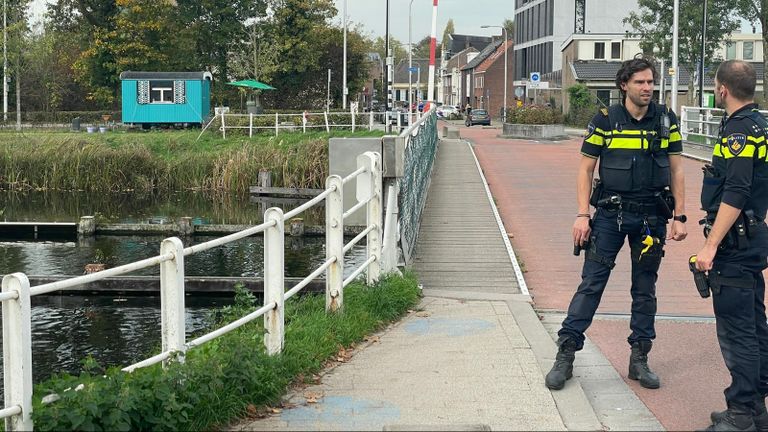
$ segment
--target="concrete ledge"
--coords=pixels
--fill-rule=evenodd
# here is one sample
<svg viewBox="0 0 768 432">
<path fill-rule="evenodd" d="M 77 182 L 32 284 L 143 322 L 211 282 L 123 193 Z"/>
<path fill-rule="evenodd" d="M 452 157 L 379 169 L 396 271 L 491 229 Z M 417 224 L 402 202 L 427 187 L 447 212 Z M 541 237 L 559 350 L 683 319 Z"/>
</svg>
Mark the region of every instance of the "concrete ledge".
<svg viewBox="0 0 768 432">
<path fill-rule="evenodd" d="M 461 139 L 459 129 L 454 127 L 448 126 L 443 126 L 443 135 L 442 133 L 443 138 L 448 139 Z"/>
<path fill-rule="evenodd" d="M 503 126 L 501 137 L 506 138 L 532 139 L 541 140 L 563 140 L 568 138 L 564 125 L 560 124 L 538 125 L 515 124 L 505 123 Z"/>
</svg>

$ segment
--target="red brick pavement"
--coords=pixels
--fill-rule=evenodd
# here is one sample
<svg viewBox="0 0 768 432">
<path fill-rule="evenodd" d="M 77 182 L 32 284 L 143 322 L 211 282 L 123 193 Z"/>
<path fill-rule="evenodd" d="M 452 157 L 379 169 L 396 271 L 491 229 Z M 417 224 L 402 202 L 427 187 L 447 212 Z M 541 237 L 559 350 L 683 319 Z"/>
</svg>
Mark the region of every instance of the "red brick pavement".
<svg viewBox="0 0 768 432">
<path fill-rule="evenodd" d="M 572 256 L 571 228 L 577 211 L 575 199 L 575 176 L 580 157 L 580 139 L 554 143 L 498 139 L 499 130 L 475 128 L 461 128 L 461 136 L 472 141 L 507 230 L 515 236 L 511 240 L 518 258 L 524 263 L 525 277 L 537 308 L 565 311 L 579 282 L 583 257 Z M 629 333 L 627 320 L 597 319 L 588 332 L 589 337 L 601 350 L 628 384 L 668 430 L 691 430 L 707 426 L 709 411 L 724 408 L 722 390 L 730 381 L 718 348 L 713 324 L 660 321 L 657 326 L 657 338 L 649 363 L 662 378 L 662 389 L 646 390 L 626 378 L 629 349 L 625 339 Z M 687 224 L 689 238 L 682 242 L 669 242 L 657 285 L 658 309 L 660 314 L 676 316 L 713 316 L 711 301 L 701 299 L 696 292 L 687 265 L 687 258 L 701 246 L 704 238 L 696 221 L 701 217 L 698 201 L 701 179 L 701 162 L 685 159 L 686 185 L 686 211 L 690 220 Z M 628 313 L 630 309 L 628 247 L 617 257 L 617 264 L 603 297 L 598 313 Z"/>
</svg>

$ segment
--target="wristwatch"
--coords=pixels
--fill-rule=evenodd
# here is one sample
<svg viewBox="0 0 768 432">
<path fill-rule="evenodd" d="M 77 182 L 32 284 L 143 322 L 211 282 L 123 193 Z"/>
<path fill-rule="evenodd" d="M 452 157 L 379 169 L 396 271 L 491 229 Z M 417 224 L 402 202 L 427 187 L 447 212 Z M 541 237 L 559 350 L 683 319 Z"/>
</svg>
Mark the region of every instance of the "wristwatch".
<svg viewBox="0 0 768 432">
<path fill-rule="evenodd" d="M 687 221 L 687 216 L 684 214 L 680 215 L 677 215 L 672 218 L 676 221 L 678 221 L 684 223 L 688 222 Z"/>
</svg>

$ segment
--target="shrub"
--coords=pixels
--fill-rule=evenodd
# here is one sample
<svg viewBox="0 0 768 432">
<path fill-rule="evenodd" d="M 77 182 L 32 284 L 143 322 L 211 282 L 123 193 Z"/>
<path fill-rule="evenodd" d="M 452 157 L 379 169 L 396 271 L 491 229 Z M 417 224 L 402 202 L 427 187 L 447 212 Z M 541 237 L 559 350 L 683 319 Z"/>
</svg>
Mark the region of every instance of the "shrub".
<svg viewBox="0 0 768 432">
<path fill-rule="evenodd" d="M 508 109 L 507 114 L 507 123 L 526 124 L 557 124 L 562 123 L 562 114 L 556 109 L 549 107 L 538 105 L 530 105 L 517 108 Z"/>
</svg>

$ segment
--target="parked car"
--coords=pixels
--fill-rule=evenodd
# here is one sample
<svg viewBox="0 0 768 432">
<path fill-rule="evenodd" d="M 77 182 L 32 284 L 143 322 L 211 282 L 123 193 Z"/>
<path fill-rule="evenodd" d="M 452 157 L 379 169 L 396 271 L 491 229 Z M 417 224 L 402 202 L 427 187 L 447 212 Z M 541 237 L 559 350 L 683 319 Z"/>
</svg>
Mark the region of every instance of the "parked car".
<svg viewBox="0 0 768 432">
<path fill-rule="evenodd" d="M 491 126 L 491 119 L 489 114 L 487 110 L 483 109 L 473 109 L 467 117 L 465 121 L 465 125 L 469 127 L 476 124 Z"/>
<path fill-rule="evenodd" d="M 460 115 L 459 111 L 453 106 L 449 105 L 444 105 L 439 107 L 438 107 L 436 111 L 438 118 L 448 118 L 452 116 L 453 115 Z"/>
</svg>

